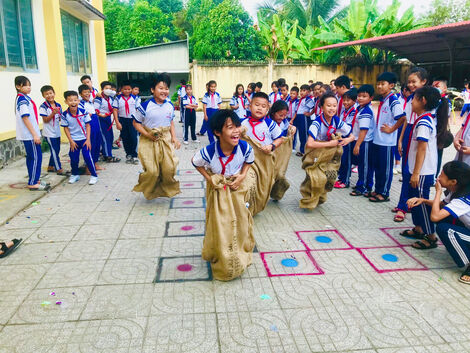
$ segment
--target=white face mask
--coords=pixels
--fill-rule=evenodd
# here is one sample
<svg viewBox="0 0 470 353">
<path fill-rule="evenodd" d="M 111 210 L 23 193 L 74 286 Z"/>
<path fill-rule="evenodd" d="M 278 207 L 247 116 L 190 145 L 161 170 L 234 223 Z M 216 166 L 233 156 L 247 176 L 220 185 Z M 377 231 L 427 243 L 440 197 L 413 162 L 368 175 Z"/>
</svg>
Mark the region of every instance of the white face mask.
<svg viewBox="0 0 470 353">
<path fill-rule="evenodd" d="M 103 92 L 106 96 L 113 97 L 117 94 L 116 93 L 114 90 L 110 89 L 105 89 Z"/>
</svg>

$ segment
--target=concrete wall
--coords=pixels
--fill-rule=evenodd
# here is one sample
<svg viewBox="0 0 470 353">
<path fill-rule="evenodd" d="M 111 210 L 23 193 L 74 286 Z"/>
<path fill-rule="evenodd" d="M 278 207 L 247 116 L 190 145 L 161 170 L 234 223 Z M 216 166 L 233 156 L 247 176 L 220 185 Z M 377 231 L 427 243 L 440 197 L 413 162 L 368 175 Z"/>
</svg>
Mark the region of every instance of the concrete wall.
<svg viewBox="0 0 470 353">
<path fill-rule="evenodd" d="M 333 79 L 343 74 L 350 76 L 353 79 L 356 86 L 367 83 L 375 84 L 376 76 L 386 69 L 383 65 L 356 67 L 349 69 L 341 65 L 287 64 L 262 63 L 260 64 L 246 64 L 240 63 L 228 65 L 224 64 L 200 64 L 195 61 L 190 65 L 190 75 L 196 97 L 201 99 L 206 91 L 205 84 L 210 80 L 216 80 L 218 85 L 217 90 L 224 99 L 231 99 L 237 83 L 241 83 L 246 87 L 251 82 L 255 82 L 259 81 L 263 83 L 263 90 L 269 94 L 271 82 L 281 77 L 286 79 L 290 87 L 296 81 L 299 86 L 306 83 L 310 80 L 328 83 Z M 386 70 L 391 70 L 397 73 L 400 77 L 402 82 L 405 78 L 407 67 L 398 66 L 387 67 Z"/>
</svg>

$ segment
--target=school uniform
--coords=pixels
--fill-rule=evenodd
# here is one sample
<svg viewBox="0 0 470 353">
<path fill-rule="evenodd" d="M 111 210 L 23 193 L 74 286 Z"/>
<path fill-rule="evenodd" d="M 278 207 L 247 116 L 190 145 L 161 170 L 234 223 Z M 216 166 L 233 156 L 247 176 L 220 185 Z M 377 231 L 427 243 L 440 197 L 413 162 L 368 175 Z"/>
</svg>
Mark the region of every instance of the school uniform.
<svg viewBox="0 0 470 353">
<path fill-rule="evenodd" d="M 113 108 L 118 110 L 118 119 L 122 126 L 121 135 L 124 147 L 125 152 L 127 157 L 137 158 L 137 132 L 133 125 L 133 117 L 132 117 L 136 110 L 136 106 L 140 105 L 140 100 L 136 96 L 132 95 L 126 97 L 120 93 L 113 101 Z"/>
<path fill-rule="evenodd" d="M 50 167 L 54 167 L 56 171 L 62 169 L 60 158 L 60 138 L 61 134 L 60 127 L 60 117 L 62 112 L 62 108 L 60 104 L 54 101 L 56 107 L 60 109 L 59 113 L 54 115 L 54 116 L 48 123 L 44 122 L 43 125 L 42 135 L 44 136 L 49 146 L 51 153 L 48 166 Z M 41 117 L 47 117 L 52 113 L 53 109 L 49 102 L 44 101 L 39 108 L 39 113 Z"/>
<path fill-rule="evenodd" d="M 246 90 L 245 93 L 246 98 L 247 96 L 248 101 L 248 105 L 246 107 L 246 112 L 247 110 L 246 114 L 248 118 L 249 117 L 251 116 L 251 108 L 250 110 L 251 101 L 253 97 L 254 93 L 248 94 Z"/>
<path fill-rule="evenodd" d="M 462 133 L 461 138 L 464 142 L 463 143 L 464 146 L 470 146 L 470 114 L 468 114 L 465 120 L 462 125 Z M 456 155 L 455 160 L 459 160 L 469 165 L 470 165 L 470 155 L 461 153 L 458 150 Z"/>
<path fill-rule="evenodd" d="M 352 131 L 352 127 L 337 116 L 333 116 L 329 124 L 322 113 L 314 119 L 307 133 L 316 141 L 328 141 L 331 139 L 331 135 L 337 133 L 341 134 L 343 138 L 349 137 Z"/>
<path fill-rule="evenodd" d="M 290 95 L 288 93 L 286 97 L 283 97 L 281 93 L 281 100 L 287 103 L 288 103 L 290 99 Z"/>
<path fill-rule="evenodd" d="M 178 90 L 177 92 L 179 100 L 180 112 L 180 122 L 184 122 L 185 113 L 184 112 L 183 97 L 187 96 L 186 95 L 186 86 L 184 85 L 182 85 Z"/>
<path fill-rule="evenodd" d="M 465 89 L 465 90 L 462 91 L 461 95 L 464 100 L 464 104 L 462 108 L 460 116 L 463 117 L 469 110 L 470 112 L 470 90 Z"/>
<path fill-rule="evenodd" d="M 215 141 L 214 136 L 209 126 L 209 121 L 213 114 L 214 114 L 219 110 L 219 106 L 222 102 L 222 100 L 219 93 L 215 92 L 214 94 L 210 93 L 206 93 L 203 98 L 202 103 L 206 106 L 206 110 L 208 121 L 204 120 L 199 134 L 204 134 L 207 130 L 209 142 L 212 143 Z"/>
<path fill-rule="evenodd" d="M 354 143 L 351 143 L 343 147 L 343 154 L 341 158 L 341 163 L 340 168 L 338 172 L 338 177 L 339 181 L 343 183 L 347 186 L 349 186 L 350 179 L 351 173 L 351 166 L 353 162 L 353 155 Z M 341 115 L 343 122 L 352 126 L 352 121 L 356 118 L 357 112 L 355 105 L 354 105 L 348 109 L 344 109 L 342 115 Z"/>
<path fill-rule="evenodd" d="M 437 150 L 436 125 L 431 113 L 427 112 L 419 117 L 415 122 L 407 149 L 408 170 L 410 174 L 409 178 L 414 171 L 417 155 L 418 143 L 421 141 L 427 142 L 427 146 L 425 158 L 419 174 L 419 182 L 418 187 L 414 188 L 410 185 L 408 192 L 408 198 L 416 197 L 429 199 L 430 189 L 434 184 L 437 165 Z M 414 225 L 421 226 L 425 234 L 434 234 L 434 225 L 430 219 L 431 207 L 424 204 L 413 208 L 411 210 Z"/>
<path fill-rule="evenodd" d="M 299 99 L 297 98 L 294 100 L 293 101 L 289 95 L 286 101 L 286 102 L 288 105 L 288 111 L 287 118 L 289 122 L 290 122 L 295 115 L 296 112 L 298 107 Z M 295 136 L 294 134 L 293 143 L 293 150 L 295 150 L 297 142 L 297 130 Z"/>
<path fill-rule="evenodd" d="M 195 97 L 191 95 L 192 96 L 185 95 L 182 99 L 182 104 L 184 108 L 185 115 L 184 120 L 184 141 L 188 141 L 188 130 L 191 129 L 191 138 L 193 141 L 197 140 L 196 133 L 195 134 L 196 126 L 196 109 L 186 108 L 187 104 L 194 105 L 199 105 Z"/>
<path fill-rule="evenodd" d="M 374 157 L 373 162 L 373 169 L 375 176 L 375 192 L 388 199 L 393 176 L 393 169 L 394 161 L 393 154 L 396 147 L 397 130 L 390 134 L 380 131 L 381 126 L 385 124 L 394 125 L 399 119 L 405 115 L 401 106 L 398 100 L 394 94 L 390 93 L 386 97 L 381 99 L 377 115 L 372 148 L 372 153 Z"/>
<path fill-rule="evenodd" d="M 275 104 L 273 103 L 279 100 L 282 100 L 281 95 L 278 91 L 278 93 L 272 92 L 269 95 L 269 101 L 270 105 Z"/>
<path fill-rule="evenodd" d="M 27 117 L 33 128 L 37 136 L 41 137 L 41 134 L 39 126 L 39 117 L 37 107 L 34 101 L 29 96 L 18 93 L 16 97 L 15 107 L 16 119 L 16 139 L 24 143 L 26 154 L 26 161 L 28 172 L 28 185 L 34 185 L 38 183 L 40 178 L 42 161 L 42 154 L 41 145 L 34 143 L 33 135 L 29 131 L 24 123 L 23 118 Z"/>
<path fill-rule="evenodd" d="M 280 123 L 277 123 L 277 124 L 280 128 L 282 132 L 281 135 L 283 137 L 287 137 L 288 130 L 290 125 L 289 119 L 288 118 L 284 118 Z"/>
<path fill-rule="evenodd" d="M 92 87 L 91 92 L 91 96 L 90 100 L 93 101 L 95 99 L 99 92 L 96 88 Z"/>
<path fill-rule="evenodd" d="M 343 101 L 343 97 L 336 94 L 336 98 L 338 103 L 337 114 L 337 115 L 341 117 L 343 113 L 344 109 Z"/>
<path fill-rule="evenodd" d="M 95 177 L 97 176 L 94 163 L 92 158 L 90 149 L 85 144 L 87 137 L 86 124 L 90 124 L 91 120 L 90 114 L 84 109 L 78 108 L 75 116 L 72 114 L 69 109 L 63 112 L 61 119 L 61 126 L 68 128 L 72 139 L 77 145 L 77 147 L 74 151 L 70 150 L 69 153 L 71 168 L 71 175 L 79 175 L 79 167 L 80 151 L 82 151 L 83 158 L 91 175 Z"/>
<path fill-rule="evenodd" d="M 297 107 L 295 120 L 293 125 L 296 126 L 298 132 L 300 143 L 300 151 L 302 154 L 305 153 L 305 145 L 307 140 L 308 132 L 309 127 L 311 123 L 311 118 L 306 116 L 305 117 L 305 113 L 309 113 L 314 107 L 314 103 L 312 99 L 308 96 L 300 99 Z"/>
<path fill-rule="evenodd" d="M 240 140 L 238 145 L 233 150 L 229 156 L 224 155 L 220 147 L 219 141 L 213 143 L 199 150 L 194 156 L 191 163 L 196 167 L 203 167 L 215 174 L 220 174 L 229 177 L 240 173 L 245 163 L 250 164 L 254 163 L 255 157 L 254 152 L 251 146 L 246 141 Z"/>
<path fill-rule="evenodd" d="M 247 117 L 247 109 L 249 105 L 249 101 L 245 95 L 241 96 L 233 96 L 231 100 L 230 105 L 232 107 L 237 106 L 239 107 L 233 111 L 238 115 L 240 119 L 243 119 Z"/>
<path fill-rule="evenodd" d="M 174 112 L 174 106 L 171 101 L 167 99 L 161 104 L 157 103 L 154 98 L 153 98 L 140 104 L 136 109 L 135 113 L 132 115 L 135 121 L 150 129 L 156 129 L 160 127 L 170 127 L 175 115 Z"/>
<path fill-rule="evenodd" d="M 91 152 L 92 158 L 94 163 L 97 163 L 99 159 L 101 147 L 102 139 L 99 119 L 100 119 L 96 113 L 94 106 L 93 101 L 86 101 L 82 99 L 79 104 L 79 108 L 84 109 L 88 113 L 89 113 L 91 118 L 90 125 L 91 130 L 90 134 L 91 148 Z"/>
<path fill-rule="evenodd" d="M 97 114 L 106 114 L 105 118 L 99 116 L 99 120 L 101 135 L 102 151 L 103 157 L 112 157 L 112 147 L 114 139 L 113 128 L 114 119 L 112 115 L 113 111 L 113 106 L 112 108 L 113 101 L 113 97 L 108 97 L 103 94 L 101 96 L 94 99 L 94 107 Z"/>
<path fill-rule="evenodd" d="M 467 266 L 470 262 L 470 195 L 466 195 L 462 197 L 452 199 L 452 193 L 449 193 L 444 200 L 445 205 L 444 209 L 449 212 L 453 220 L 450 222 L 443 221 L 436 225 L 436 230 L 439 237 L 452 257 L 456 264 L 460 267 Z"/>
<path fill-rule="evenodd" d="M 439 108 L 441 104 L 447 104 L 448 106 L 448 119 L 450 119 L 452 114 L 452 105 L 451 101 L 447 98 L 445 94 L 441 94 L 442 101 L 440 102 L 438 107 L 435 109 L 435 113 L 433 115 L 434 118 L 436 118 L 435 121 L 437 127 L 437 120 L 436 115 Z M 443 153 L 444 148 L 438 146 L 438 161 L 435 178 L 436 177 L 437 178 L 438 177 L 441 170 L 442 163 Z"/>
<path fill-rule="evenodd" d="M 272 144 L 274 140 L 282 137 L 282 130 L 274 121 L 266 117 L 261 119 L 247 118 L 241 121 L 241 125 L 246 127 L 247 129 L 246 135 L 250 137 L 253 140 L 258 142 L 263 146 Z"/>
</svg>

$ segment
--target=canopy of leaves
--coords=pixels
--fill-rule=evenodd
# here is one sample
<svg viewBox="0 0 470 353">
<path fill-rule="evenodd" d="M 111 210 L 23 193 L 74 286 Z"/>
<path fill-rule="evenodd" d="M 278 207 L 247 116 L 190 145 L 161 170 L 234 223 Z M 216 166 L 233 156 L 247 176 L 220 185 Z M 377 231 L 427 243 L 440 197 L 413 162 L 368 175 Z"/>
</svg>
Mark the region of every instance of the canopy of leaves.
<svg viewBox="0 0 470 353">
<path fill-rule="evenodd" d="M 433 26 L 450 23 L 470 20 L 470 0 L 433 0 L 430 7 L 430 11 L 425 15 L 425 19 Z"/>
</svg>

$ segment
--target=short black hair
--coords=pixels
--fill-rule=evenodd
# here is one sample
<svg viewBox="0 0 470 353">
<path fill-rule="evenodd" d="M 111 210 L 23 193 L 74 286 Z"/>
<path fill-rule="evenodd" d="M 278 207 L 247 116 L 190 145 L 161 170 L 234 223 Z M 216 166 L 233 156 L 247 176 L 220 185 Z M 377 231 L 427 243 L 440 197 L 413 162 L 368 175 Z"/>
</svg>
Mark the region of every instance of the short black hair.
<svg viewBox="0 0 470 353">
<path fill-rule="evenodd" d="M 322 86 L 323 84 L 323 82 L 319 81 L 318 81 L 314 83 L 314 86 L 319 86 L 317 85 Z"/>
<path fill-rule="evenodd" d="M 112 83 L 109 81 L 104 81 L 102 82 L 101 82 L 100 86 L 102 90 L 103 90 L 105 86 L 110 85 L 108 86 L 112 86 Z"/>
<path fill-rule="evenodd" d="M 287 104 L 285 101 L 281 100 L 277 100 L 277 101 L 273 103 L 272 107 L 270 109 L 269 113 L 268 113 L 271 117 L 276 113 L 283 110 L 287 110 L 289 109 Z"/>
<path fill-rule="evenodd" d="M 252 82 L 248 84 L 247 88 L 251 88 L 252 90 L 253 92 L 254 90 L 256 86 L 257 85 L 253 82 Z"/>
<path fill-rule="evenodd" d="M 309 91 L 310 90 L 310 86 L 308 84 L 304 84 L 300 86 L 300 90 L 305 90 Z"/>
<path fill-rule="evenodd" d="M 86 90 L 90 90 L 91 92 L 91 90 L 88 85 L 83 84 L 79 86 L 78 89 L 79 94 L 83 94 L 81 93 Z"/>
<path fill-rule="evenodd" d="M 396 74 L 392 72 L 384 72 L 380 74 L 379 74 L 377 78 L 377 82 L 384 81 L 385 81 L 391 84 L 396 84 L 398 80 L 398 78 Z"/>
<path fill-rule="evenodd" d="M 331 92 L 327 92 L 321 96 L 320 99 L 319 104 L 321 108 L 324 104 L 326 100 L 326 99 L 331 98 L 335 98 L 335 100 L 337 99 L 335 94 Z"/>
<path fill-rule="evenodd" d="M 315 84 L 313 83 L 309 85 L 309 89 L 312 90 L 314 90 L 315 86 Z"/>
<path fill-rule="evenodd" d="M 21 86 L 29 85 L 27 84 L 31 85 L 31 83 L 29 79 L 25 76 L 16 76 L 14 80 L 15 87 L 18 86 L 23 87 Z"/>
<path fill-rule="evenodd" d="M 343 94 L 343 98 L 348 97 L 354 101 L 358 100 L 357 99 L 358 94 L 358 90 L 355 88 L 351 88 Z"/>
<path fill-rule="evenodd" d="M 121 88 L 125 86 L 130 86 L 132 89 L 132 86 L 130 82 L 130 81 L 125 80 L 127 81 L 123 81 L 120 86 Z"/>
<path fill-rule="evenodd" d="M 358 95 L 360 93 L 365 93 L 369 94 L 370 97 L 373 97 L 375 91 L 373 86 L 369 84 L 365 84 L 361 86 L 357 91 Z"/>
<path fill-rule="evenodd" d="M 279 86 L 281 86 L 286 83 L 286 80 L 284 78 L 280 78 L 277 80 L 279 84 Z"/>
<path fill-rule="evenodd" d="M 192 90 L 192 87 L 193 89 L 192 84 L 186 84 L 186 88 L 191 88 Z"/>
<path fill-rule="evenodd" d="M 41 92 L 41 94 L 43 94 L 48 91 L 52 91 L 51 90 L 55 93 L 55 92 L 54 88 L 50 85 L 45 85 L 43 86 L 42 86 L 40 90 Z"/>
<path fill-rule="evenodd" d="M 186 85 L 186 81 L 187 82 L 185 79 L 181 79 L 180 82 L 181 85 Z"/>
<path fill-rule="evenodd" d="M 89 75 L 83 75 L 80 79 L 81 83 L 82 82 L 87 79 L 91 80 L 91 76 Z"/>
<path fill-rule="evenodd" d="M 331 88 L 330 85 L 326 84 L 324 84 L 320 87 L 324 89 L 325 89 L 325 93 L 330 92 L 331 92 Z"/>
<path fill-rule="evenodd" d="M 278 89 L 279 87 L 280 86 L 278 81 L 273 81 L 271 84 L 271 88 L 274 84 Z"/>
<path fill-rule="evenodd" d="M 344 86 L 348 89 L 352 88 L 351 87 L 351 83 L 350 78 L 346 75 L 341 75 L 334 80 L 334 83 L 336 87 L 340 87 Z"/>
<path fill-rule="evenodd" d="M 290 91 L 294 91 L 298 93 L 299 93 L 299 88 L 297 86 L 293 86 L 290 90 Z"/>
<path fill-rule="evenodd" d="M 287 83 L 284 83 L 280 85 L 280 88 L 286 87 L 287 91 L 289 88 L 289 87 Z"/>
<path fill-rule="evenodd" d="M 113 82 L 111 82 L 111 88 L 117 88 L 116 84 Z"/>
<path fill-rule="evenodd" d="M 134 83 L 133 83 L 131 87 L 133 88 L 131 89 L 138 88 L 140 89 L 139 85 L 138 85 Z"/>
<path fill-rule="evenodd" d="M 252 102 L 255 98 L 259 98 L 266 99 L 268 102 L 269 100 L 269 96 L 265 93 L 260 91 L 260 92 L 255 93 L 252 98 Z"/>
<path fill-rule="evenodd" d="M 437 108 L 439 105 L 441 98 L 441 96 L 439 90 L 433 87 L 429 86 L 423 86 L 415 91 L 414 99 L 420 99 L 424 98 L 426 99 L 425 110 L 430 111 Z"/>
<path fill-rule="evenodd" d="M 69 97 L 71 96 L 75 96 L 78 97 L 78 93 L 76 91 L 72 90 L 67 90 L 69 91 L 65 91 L 63 95 L 65 100 Z"/>
<path fill-rule="evenodd" d="M 209 126 L 211 130 L 214 134 L 215 136 L 215 132 L 222 132 L 222 130 L 227 120 L 230 119 L 234 125 L 238 127 L 241 126 L 241 122 L 239 117 L 233 110 L 229 109 L 224 109 L 217 111 L 209 120 Z M 216 135 L 217 139 L 220 137 Z"/>
<path fill-rule="evenodd" d="M 255 83 L 255 87 L 257 87 L 261 89 L 263 86 L 263 84 L 262 83 L 258 81 L 258 82 Z"/>
<path fill-rule="evenodd" d="M 158 73 L 152 78 L 151 83 L 151 88 L 155 88 L 160 82 L 162 82 L 168 86 L 169 88 L 171 84 L 171 79 L 169 75 L 168 74 L 164 72 L 165 73 Z"/>
</svg>

